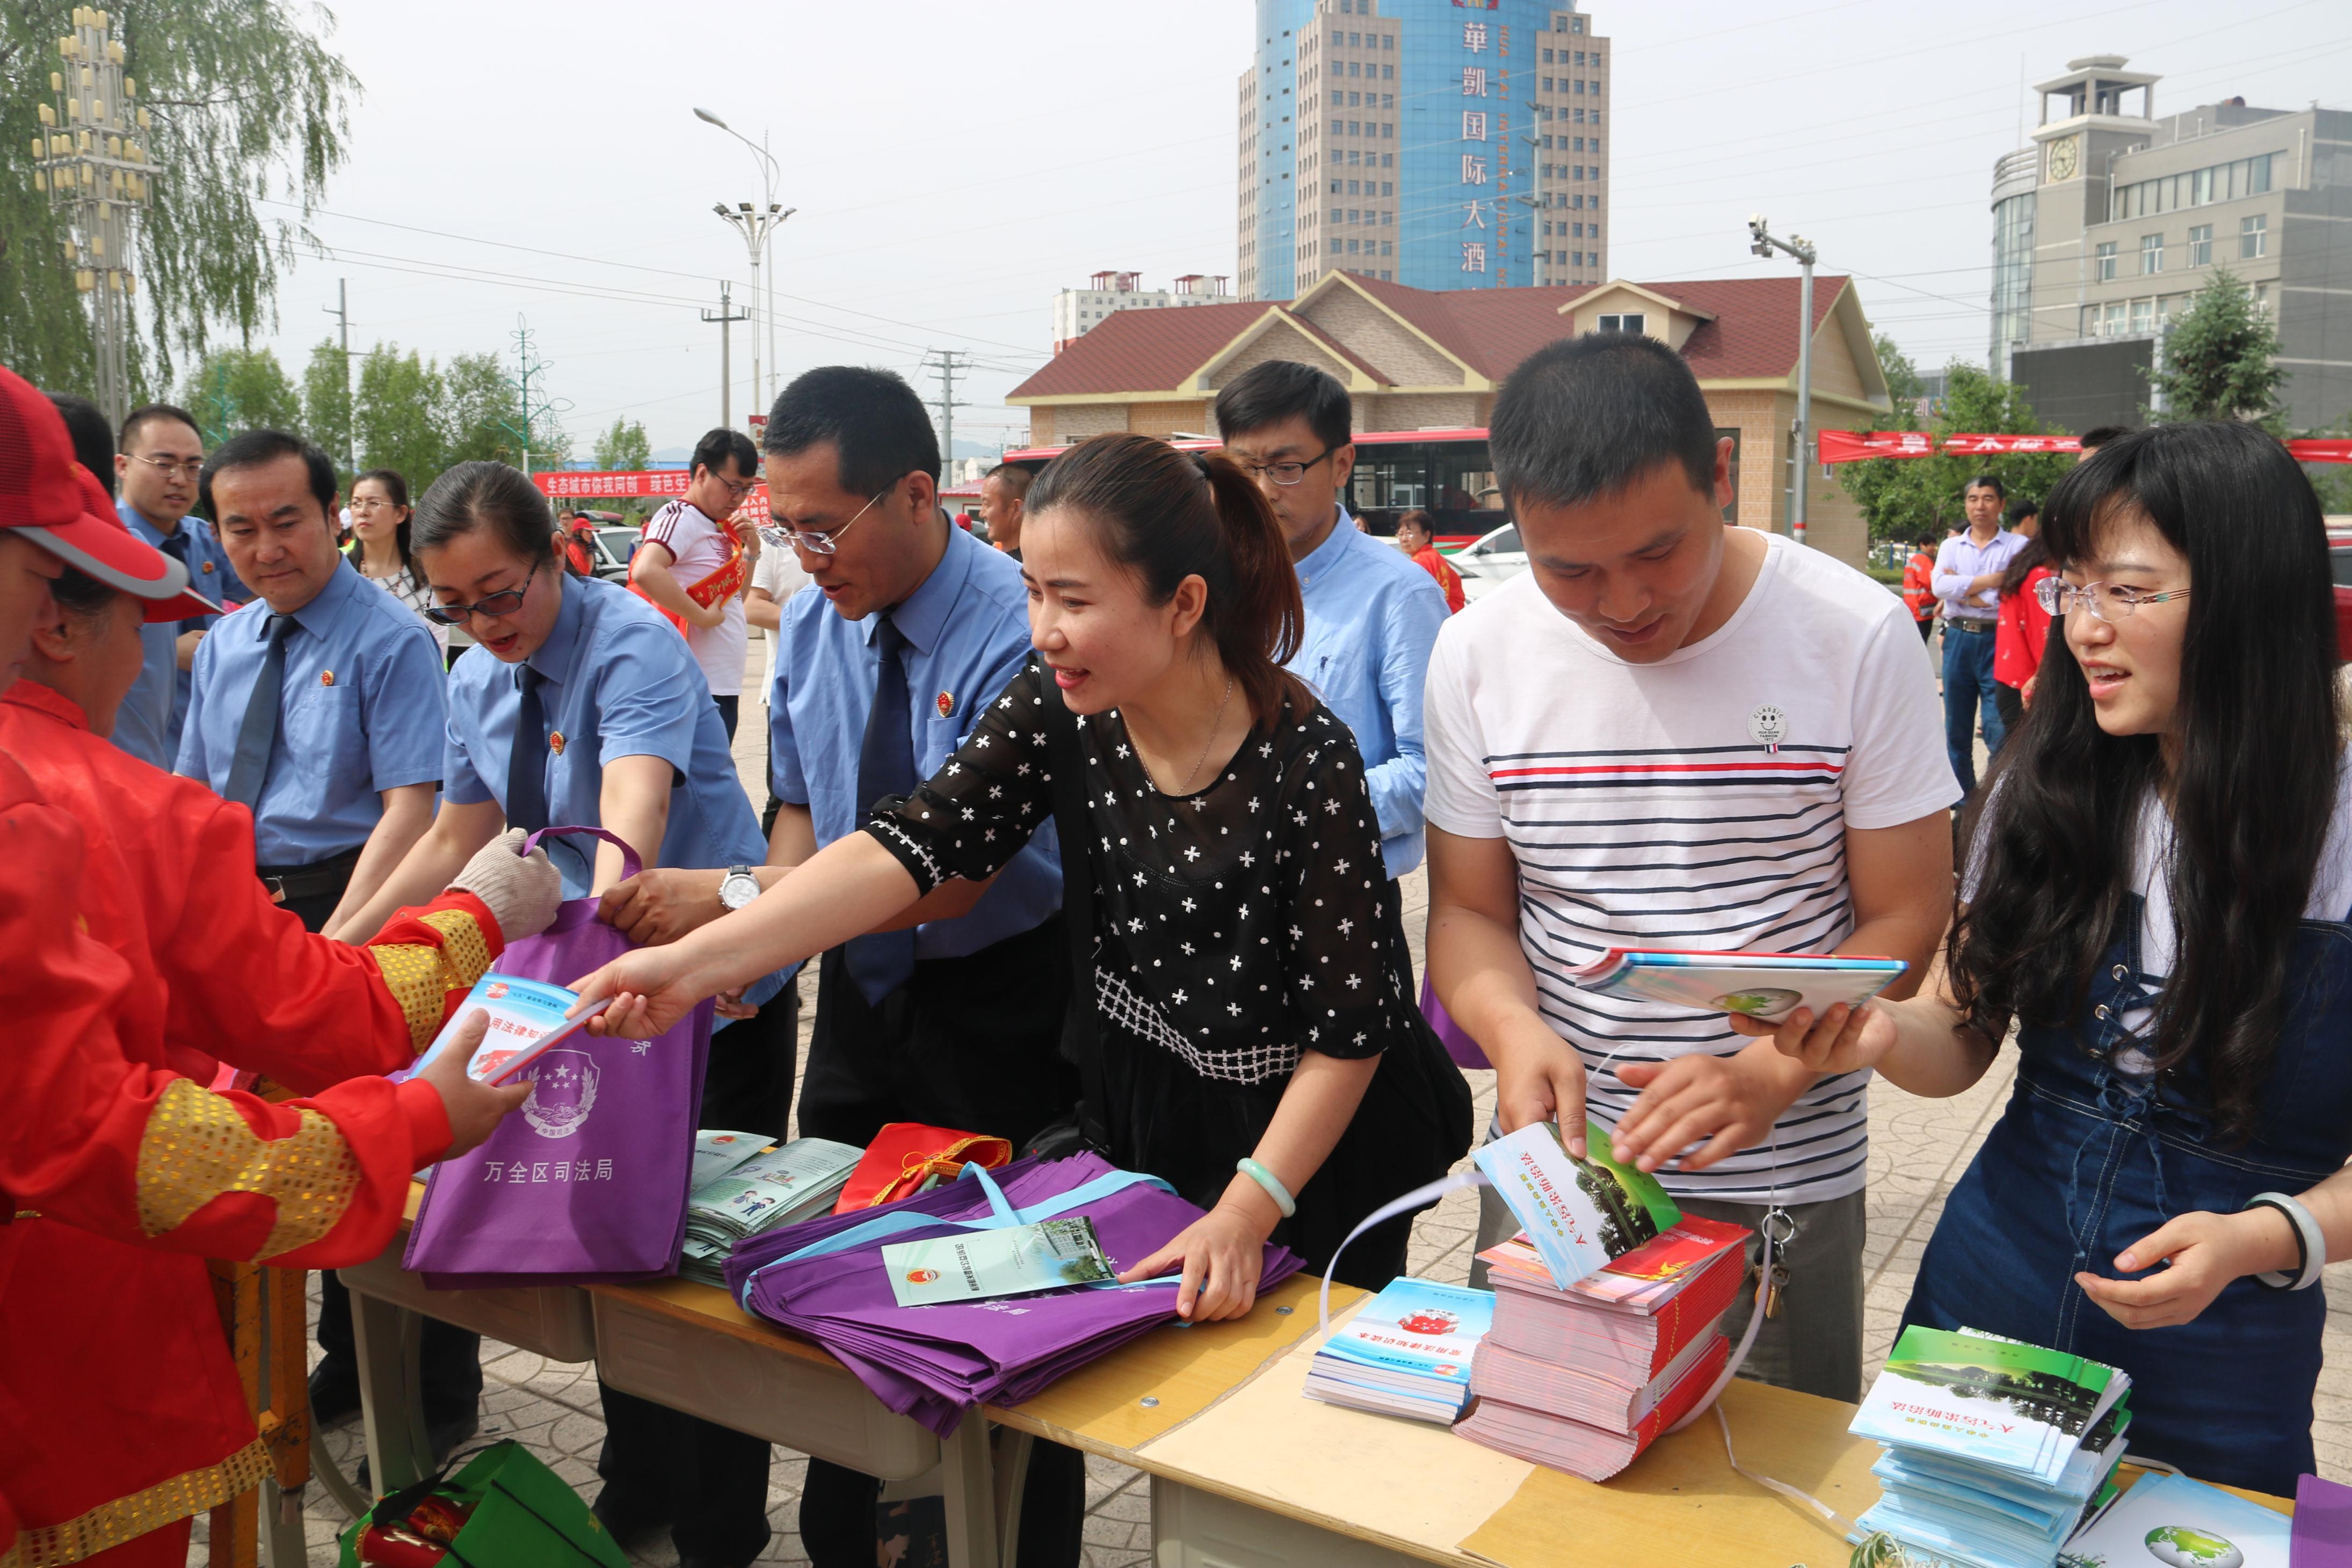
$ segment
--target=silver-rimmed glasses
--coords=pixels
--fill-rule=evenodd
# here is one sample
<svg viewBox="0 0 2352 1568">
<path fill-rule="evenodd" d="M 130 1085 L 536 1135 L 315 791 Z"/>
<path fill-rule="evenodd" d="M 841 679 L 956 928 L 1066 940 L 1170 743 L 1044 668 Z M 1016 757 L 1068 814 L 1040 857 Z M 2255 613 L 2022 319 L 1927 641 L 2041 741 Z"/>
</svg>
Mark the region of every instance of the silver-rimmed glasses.
<svg viewBox="0 0 2352 1568">
<path fill-rule="evenodd" d="M 2053 576 L 2038 581 L 2033 590 L 2038 605 L 2054 617 L 2064 617 L 2079 604 L 2094 616 L 2113 626 L 2128 618 L 2142 605 L 2163 603 L 2186 597 L 2190 591 L 2186 588 L 2158 592 L 2110 583 L 2094 583 L 2077 586 Z"/>
</svg>

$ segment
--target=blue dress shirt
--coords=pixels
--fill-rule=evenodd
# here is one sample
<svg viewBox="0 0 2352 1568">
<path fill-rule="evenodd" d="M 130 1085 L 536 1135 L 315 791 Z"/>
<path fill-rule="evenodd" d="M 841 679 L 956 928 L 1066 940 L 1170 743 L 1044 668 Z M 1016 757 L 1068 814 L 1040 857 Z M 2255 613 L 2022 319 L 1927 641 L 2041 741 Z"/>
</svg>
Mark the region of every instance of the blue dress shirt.
<svg viewBox="0 0 2352 1568">
<path fill-rule="evenodd" d="M 192 674 L 177 668 L 176 643 L 183 626 L 179 622 L 149 623 L 141 629 L 143 655 L 141 674 L 119 708 L 111 740 L 120 749 L 159 768 L 170 770 L 176 762 L 192 687 Z M 193 516 L 183 519 L 179 531 L 187 539 L 186 556 L 192 588 L 214 603 L 247 601 L 253 596 L 237 577 L 209 523 Z M 126 500 L 117 500 L 117 514 L 135 536 L 161 549 L 165 536 Z M 221 617 L 196 617 L 203 628 L 210 630 Z"/>
<path fill-rule="evenodd" d="M 1965 588 L 1970 578 L 1989 573 L 2004 572 L 2028 542 L 2025 536 L 2000 529 L 1988 543 L 1979 547 L 1967 531 L 1946 539 L 1939 547 L 1931 580 L 1931 591 L 1944 602 L 1948 619 L 1991 623 L 1999 616 L 1998 588 L 1989 588 L 1969 596 Z"/>
<path fill-rule="evenodd" d="M 1394 879 L 1419 866 L 1424 854 L 1423 799 L 1427 777 L 1423 738 L 1423 688 L 1432 648 L 1448 613 L 1443 593 L 1430 574 L 1391 545 L 1358 531 L 1344 506 L 1329 538 L 1296 564 L 1307 616 L 1300 647 L 1287 666 L 1353 733 L 1366 765 L 1366 781 L 1375 808 L 1386 874 Z"/>
<path fill-rule="evenodd" d="M 434 640 L 416 616 L 341 563 L 315 597 L 293 615 L 298 631 L 287 639 L 278 725 L 254 817 L 257 862 L 271 867 L 303 866 L 331 858 L 362 846 L 382 817 L 381 791 L 439 780 L 445 717 L 442 675 Z M 190 704 L 174 771 L 224 792 L 227 786 L 247 705 L 267 656 L 271 608 L 257 599 L 221 619 L 196 649 Z"/>
<path fill-rule="evenodd" d="M 1031 655 L 1026 594 L 1017 563 L 959 529 L 949 529 L 947 550 L 929 577 L 890 614 L 902 636 L 916 773 L 926 778 L 940 770 Z M 820 593 L 796 594 L 783 605 L 770 699 L 771 786 L 779 800 L 810 808 L 816 842 L 821 847 L 860 829 L 871 803 L 856 799 L 861 748 L 878 679 L 879 656 L 872 645 L 879 615 L 847 622 Z M 963 956 L 1035 927 L 1060 908 L 1061 874 L 1050 822 L 1005 868 L 969 914 L 916 927 L 917 960 Z"/>
<path fill-rule="evenodd" d="M 562 575 L 562 600 L 551 635 L 526 661 L 542 678 L 539 695 L 551 734 L 543 780 L 551 825 L 600 826 L 604 765 L 621 757 L 655 756 L 671 764 L 674 777 L 664 838 L 655 864 L 667 868 L 706 868 L 763 863 L 766 850 L 704 675 L 677 628 L 620 584 Z M 478 645 L 466 651 L 450 669 L 443 797 L 458 805 L 496 801 L 503 811 L 520 698 L 516 669 Z M 594 842 L 551 838 L 543 845 L 562 874 L 566 898 L 586 897 L 593 884 Z M 746 987 L 746 1001 L 761 1005 L 779 991 L 793 971 L 778 971 Z"/>
</svg>

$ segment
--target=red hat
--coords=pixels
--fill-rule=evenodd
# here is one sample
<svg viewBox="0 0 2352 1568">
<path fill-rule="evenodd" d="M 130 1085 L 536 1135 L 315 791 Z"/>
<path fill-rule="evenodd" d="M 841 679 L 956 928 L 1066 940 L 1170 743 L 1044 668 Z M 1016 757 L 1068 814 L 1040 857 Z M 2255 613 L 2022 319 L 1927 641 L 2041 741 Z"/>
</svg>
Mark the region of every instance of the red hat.
<svg viewBox="0 0 2352 1568">
<path fill-rule="evenodd" d="M 5 367 L 0 367 L 0 523 L 109 586 L 147 601 L 145 619 L 152 622 L 220 613 L 221 607 L 190 590 L 186 566 L 132 535 L 115 510 L 102 483 L 75 461 L 67 427 L 48 398 Z"/>
</svg>

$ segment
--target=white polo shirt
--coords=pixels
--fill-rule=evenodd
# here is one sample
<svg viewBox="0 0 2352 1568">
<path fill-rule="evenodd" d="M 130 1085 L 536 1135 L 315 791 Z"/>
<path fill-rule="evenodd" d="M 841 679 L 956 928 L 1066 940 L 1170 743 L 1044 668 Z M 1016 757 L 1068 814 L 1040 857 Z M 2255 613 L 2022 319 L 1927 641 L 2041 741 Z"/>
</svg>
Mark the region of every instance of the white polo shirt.
<svg viewBox="0 0 2352 1568">
<path fill-rule="evenodd" d="M 689 588 L 725 564 L 732 544 L 723 526 L 681 498 L 669 501 L 650 518 L 643 529 L 643 543 L 661 543 L 673 556 L 670 570 L 681 588 Z M 748 630 L 740 593 L 726 600 L 726 620 L 717 627 L 687 626 L 685 635 L 714 696 L 740 695 L 747 656 Z"/>
</svg>

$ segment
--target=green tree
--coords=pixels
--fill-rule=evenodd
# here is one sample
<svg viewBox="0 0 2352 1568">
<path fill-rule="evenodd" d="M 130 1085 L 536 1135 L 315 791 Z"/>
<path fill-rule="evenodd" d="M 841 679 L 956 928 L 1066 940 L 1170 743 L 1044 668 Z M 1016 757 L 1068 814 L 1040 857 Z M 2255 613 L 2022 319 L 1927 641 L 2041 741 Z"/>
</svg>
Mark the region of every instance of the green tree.
<svg viewBox="0 0 2352 1568">
<path fill-rule="evenodd" d="M 2164 418 L 2174 420 L 2231 420 L 2252 422 L 2283 436 L 2286 431 L 2277 393 L 2287 374 L 2275 363 L 2280 343 L 2270 315 L 2256 305 L 2250 288 L 2224 268 L 2217 270 L 2163 339 L 2158 366 L 2149 375 L 2150 389 L 2163 402 Z"/>
<path fill-rule="evenodd" d="M 1887 428 L 1902 430 L 1918 429 L 1917 404 L 1926 395 L 1925 384 L 1913 363 L 1890 336 L 1882 331 L 1874 336 L 1874 345 L 1893 405 Z"/>
<path fill-rule="evenodd" d="M 352 412 L 348 357 L 335 339 L 326 338 L 313 347 L 304 373 L 302 393 L 305 423 L 312 439 L 331 455 L 339 465 L 349 468 L 353 457 L 352 419 Z"/>
<path fill-rule="evenodd" d="M 448 464 L 472 460 L 492 460 L 513 464 L 520 463 L 521 422 L 517 393 L 506 376 L 496 353 L 454 354 L 444 375 L 449 439 Z"/>
<path fill-rule="evenodd" d="M 1961 496 L 1969 479 L 1988 472 L 1999 477 L 2012 496 L 2042 497 L 2074 461 L 2071 454 L 1940 455 L 1924 458 L 1876 458 L 1838 466 L 1838 479 L 1865 514 L 1874 540 L 1936 539 L 1962 521 Z M 1979 367 L 1957 362 L 1946 368 L 1946 392 L 1927 428 L 1938 436 L 1967 433 L 2050 434 L 2055 431 L 2038 418 L 2017 385 L 1997 380 Z"/>
<path fill-rule="evenodd" d="M 272 321 L 278 284 L 298 245 L 311 241 L 305 225 L 331 174 L 344 163 L 349 109 L 361 83 L 325 39 L 330 13 L 278 0 L 117 0 L 127 68 L 152 124 L 139 134 L 156 170 L 151 201 L 133 226 L 138 292 L 130 357 L 134 386 L 155 389 L 176 381 L 175 360 L 197 358 L 210 336 L 231 331 L 242 343 Z M 90 317 L 64 258 L 65 227 L 30 180 L 29 151 L 60 37 L 72 30 L 72 0 L 22 0 L 0 8 L 0 361 L 39 384 L 87 393 L 95 389 Z"/>
<path fill-rule="evenodd" d="M 363 468 L 389 468 L 401 472 L 414 493 L 420 492 L 447 466 L 448 441 L 444 420 L 445 384 L 438 368 L 412 350 L 404 354 L 395 346 L 378 342 L 360 363 L 352 418 L 361 465 Z"/>
<path fill-rule="evenodd" d="M 646 429 L 641 422 L 616 418 L 613 426 L 596 440 L 593 455 L 597 469 L 606 471 L 635 471 L 644 469 L 650 464 L 650 444 Z"/>
<path fill-rule="evenodd" d="M 301 398 L 272 351 L 228 348 L 209 351 L 189 375 L 179 400 L 198 419 L 207 442 L 215 445 L 243 431 L 266 427 L 300 433 L 305 427 Z"/>
</svg>

